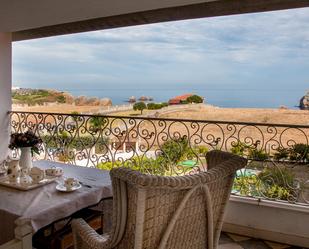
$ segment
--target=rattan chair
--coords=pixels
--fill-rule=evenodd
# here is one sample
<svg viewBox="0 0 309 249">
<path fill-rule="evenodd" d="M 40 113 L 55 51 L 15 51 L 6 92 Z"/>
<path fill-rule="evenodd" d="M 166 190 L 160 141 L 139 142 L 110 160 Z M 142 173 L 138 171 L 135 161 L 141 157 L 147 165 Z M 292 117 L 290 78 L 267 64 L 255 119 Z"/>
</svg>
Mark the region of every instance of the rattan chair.
<svg viewBox="0 0 309 249">
<path fill-rule="evenodd" d="M 148 175 L 125 168 L 112 169 L 110 173 L 112 180 L 113 194 L 114 198 L 113 205 L 113 223 L 111 232 L 103 235 L 98 234 L 84 221 L 80 219 L 72 221 L 75 249 L 102 249 L 106 248 L 129 249 L 213 249 L 217 247 L 223 221 L 224 210 L 230 195 L 233 180 L 236 170 L 245 167 L 247 160 L 226 152 L 212 151 L 207 154 L 208 171 L 192 175 L 167 177 Z"/>
</svg>

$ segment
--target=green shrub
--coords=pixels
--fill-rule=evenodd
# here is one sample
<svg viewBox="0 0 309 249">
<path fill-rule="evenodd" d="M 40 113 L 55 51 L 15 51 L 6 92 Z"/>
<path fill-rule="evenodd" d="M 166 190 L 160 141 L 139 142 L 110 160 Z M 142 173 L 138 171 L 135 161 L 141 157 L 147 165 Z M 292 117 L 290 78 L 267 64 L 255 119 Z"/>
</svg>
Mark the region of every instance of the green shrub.
<svg viewBox="0 0 309 249">
<path fill-rule="evenodd" d="M 61 132 L 60 134 L 56 135 L 48 135 L 42 136 L 42 140 L 46 147 L 52 149 L 54 149 L 63 148 L 80 150 L 90 148 L 94 146 L 95 146 L 97 151 L 103 153 L 107 152 L 107 147 L 109 143 L 109 139 L 105 137 L 101 137 L 97 138 L 93 136 L 85 136 L 75 137 L 67 132 Z"/>
<path fill-rule="evenodd" d="M 259 175 L 259 179 L 261 179 L 261 181 L 268 185 L 273 185 L 273 184 L 277 185 L 281 187 L 293 187 L 295 177 L 291 170 L 285 167 L 271 167 L 264 169 Z"/>
<path fill-rule="evenodd" d="M 147 105 L 147 109 L 150 110 L 155 110 L 160 109 L 166 106 L 167 103 L 148 103 Z"/>
<path fill-rule="evenodd" d="M 106 162 L 102 162 L 98 164 L 97 163 L 97 168 L 103 170 L 111 170 L 111 169 L 120 167 L 124 166 L 124 163 L 119 161 L 116 161 L 112 162 L 108 161 Z"/>
<path fill-rule="evenodd" d="M 66 102 L 66 98 L 62 95 L 60 95 L 56 97 L 56 101 L 59 103 L 65 103 Z"/>
<path fill-rule="evenodd" d="M 233 187 L 232 189 L 241 195 L 248 196 L 259 196 L 259 190 L 258 192 L 259 186 L 257 176 L 255 175 L 246 176 L 244 175 L 245 176 L 240 176 L 235 178 L 234 182 Z"/>
<path fill-rule="evenodd" d="M 236 177 L 234 181 L 233 190 L 237 192 L 242 195 L 248 196 L 263 197 L 274 199 L 285 200 L 289 200 L 293 195 L 294 182 L 295 180 L 294 176 L 290 170 L 286 168 L 280 168 L 272 167 L 264 169 L 260 174 L 254 175 L 243 175 Z"/>
<path fill-rule="evenodd" d="M 309 159 L 309 145 L 300 143 L 292 146 L 293 147 L 289 149 L 290 154 L 289 156 L 291 160 L 302 161 L 308 161 Z"/>
<path fill-rule="evenodd" d="M 205 155 L 208 151 L 207 146 L 199 146 L 192 149 L 189 145 L 188 139 L 185 137 L 181 137 L 181 138 L 169 140 L 164 143 L 161 147 L 161 154 L 154 159 L 153 158 L 141 157 L 136 156 L 123 162 L 119 161 L 109 162 L 103 162 L 98 164 L 97 166 L 99 169 L 110 170 L 117 167 L 126 167 L 146 173 L 158 175 L 166 175 L 186 173 L 183 167 L 177 168 L 177 164 L 181 161 L 194 158 L 201 154 Z"/>
<path fill-rule="evenodd" d="M 131 158 L 124 161 L 119 161 L 117 160 L 113 162 L 107 161 L 109 162 L 104 162 L 97 164 L 97 168 L 104 170 L 110 170 L 114 168 L 122 167 L 126 167 L 130 168 L 134 170 L 137 170 L 143 173 L 158 175 L 166 175 L 168 169 L 165 167 L 161 157 L 159 157 L 156 159 L 149 158 L 145 157 L 140 157 L 136 156 L 136 157 Z"/>
<path fill-rule="evenodd" d="M 290 148 L 286 148 L 280 147 L 277 149 L 276 150 L 274 154 L 274 158 L 277 160 L 285 159 L 289 159 L 293 161 L 305 162 L 309 161 L 309 145 L 300 143 L 296 144 L 295 144 Z"/>
<path fill-rule="evenodd" d="M 263 184 L 263 192 L 267 197 L 277 199 L 286 200 L 290 199 L 288 198 L 293 195 L 293 190 L 295 181 L 295 177 L 291 170 L 287 168 L 271 167 L 265 169 L 259 174 L 259 178 Z"/>
<path fill-rule="evenodd" d="M 253 160 L 262 161 L 266 160 L 270 157 L 269 156 L 265 150 L 261 149 L 253 148 L 249 148 L 249 150 L 248 157 Z"/>
<path fill-rule="evenodd" d="M 241 156 L 247 156 L 249 159 L 261 161 L 268 159 L 270 157 L 268 153 L 263 149 L 259 149 L 257 148 L 253 145 L 248 145 L 245 143 L 238 141 L 237 143 L 233 144 L 232 143 L 231 153 Z"/>
<path fill-rule="evenodd" d="M 263 193 L 266 197 L 273 199 L 284 200 L 288 200 L 290 196 L 290 190 L 287 188 L 281 187 L 277 185 L 272 185 L 265 189 Z"/>
<path fill-rule="evenodd" d="M 187 103 L 203 103 L 203 98 L 197 95 L 193 95 L 191 96 L 186 99 Z"/>
<path fill-rule="evenodd" d="M 202 155 L 205 156 L 207 154 L 208 150 L 209 149 L 205 146 L 196 146 L 194 150 L 195 150 L 198 155 Z"/>
<path fill-rule="evenodd" d="M 99 116 L 93 116 L 90 120 L 90 124 L 91 124 L 90 130 L 95 131 L 93 132 L 97 132 L 103 129 L 104 129 L 105 124 L 108 122 L 106 118 L 104 116 L 100 116 L 102 114 L 98 113 L 97 115 Z"/>
<path fill-rule="evenodd" d="M 188 141 L 186 137 L 181 137 L 181 138 L 170 140 L 165 142 L 161 147 L 161 156 L 167 161 L 176 164 L 180 161 L 186 158 L 187 154 L 191 152 L 193 152 L 192 151 L 189 146 Z"/>
<path fill-rule="evenodd" d="M 245 143 L 238 141 L 236 142 L 238 143 L 232 143 L 231 153 L 236 154 L 234 155 L 245 156 L 248 152 L 248 151 L 251 147 L 252 146 L 248 145 Z"/>
<path fill-rule="evenodd" d="M 279 160 L 284 159 L 288 159 L 289 157 L 289 149 L 283 148 L 284 147 L 279 147 L 274 154 L 274 159 Z"/>
</svg>

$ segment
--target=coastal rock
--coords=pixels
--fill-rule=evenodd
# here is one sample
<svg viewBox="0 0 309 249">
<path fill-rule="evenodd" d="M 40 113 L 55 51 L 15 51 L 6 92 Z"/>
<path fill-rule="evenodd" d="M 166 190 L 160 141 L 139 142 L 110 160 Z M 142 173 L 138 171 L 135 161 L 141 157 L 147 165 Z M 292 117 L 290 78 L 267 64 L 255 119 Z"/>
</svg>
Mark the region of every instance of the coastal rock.
<svg viewBox="0 0 309 249">
<path fill-rule="evenodd" d="M 84 96 L 80 96 L 76 98 L 74 102 L 75 102 L 75 105 L 80 106 L 111 106 L 112 104 L 112 103 L 111 99 L 107 98 L 100 99 L 95 97 L 88 98 Z"/>
<path fill-rule="evenodd" d="M 98 105 L 103 106 L 112 106 L 112 100 L 108 98 L 104 98 L 100 100 L 100 104 Z"/>
<path fill-rule="evenodd" d="M 93 106 L 99 106 L 100 102 L 100 100 L 98 98 L 94 97 L 90 98 L 89 97 L 86 101 L 86 105 Z"/>
<path fill-rule="evenodd" d="M 280 105 L 279 108 L 281 110 L 288 110 L 288 107 L 284 105 Z"/>
<path fill-rule="evenodd" d="M 128 101 L 130 103 L 135 103 L 136 101 L 136 97 L 135 96 L 131 96 Z"/>
<path fill-rule="evenodd" d="M 145 96 L 142 96 L 138 99 L 141 101 L 147 101 L 148 99 L 149 98 Z"/>
<path fill-rule="evenodd" d="M 84 96 L 80 96 L 76 98 L 75 101 L 74 101 L 77 106 L 82 106 L 86 104 L 87 98 Z"/>
<path fill-rule="evenodd" d="M 74 98 L 71 94 L 67 93 L 63 93 L 63 95 L 65 98 L 65 102 L 68 104 L 73 104 L 74 102 Z"/>
<path fill-rule="evenodd" d="M 308 91 L 305 96 L 303 96 L 300 100 L 299 108 L 302 110 L 309 110 L 309 91 Z"/>
</svg>

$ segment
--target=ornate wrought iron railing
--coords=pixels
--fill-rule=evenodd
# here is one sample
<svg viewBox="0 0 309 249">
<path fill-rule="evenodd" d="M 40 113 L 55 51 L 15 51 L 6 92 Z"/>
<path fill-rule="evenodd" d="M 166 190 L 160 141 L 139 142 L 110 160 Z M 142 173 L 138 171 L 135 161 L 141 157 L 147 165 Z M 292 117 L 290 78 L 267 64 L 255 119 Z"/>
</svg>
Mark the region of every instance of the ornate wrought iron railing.
<svg viewBox="0 0 309 249">
<path fill-rule="evenodd" d="M 291 202 L 309 203 L 309 149 L 309 126 L 297 125 L 218 121 L 167 119 L 157 118 L 89 115 L 51 113 L 18 112 L 10 112 L 12 132 L 24 132 L 30 129 L 43 140 L 40 150 L 41 154 L 34 157 L 38 159 L 44 159 L 64 162 L 77 165 L 107 169 L 120 166 L 131 167 L 147 173 L 165 175 L 175 175 L 196 173 L 207 169 L 205 154 L 210 150 L 217 149 L 231 152 L 248 158 L 250 162 L 246 169 L 238 172 L 233 189 L 234 194 L 248 195 L 261 198 L 285 200 Z"/>
</svg>

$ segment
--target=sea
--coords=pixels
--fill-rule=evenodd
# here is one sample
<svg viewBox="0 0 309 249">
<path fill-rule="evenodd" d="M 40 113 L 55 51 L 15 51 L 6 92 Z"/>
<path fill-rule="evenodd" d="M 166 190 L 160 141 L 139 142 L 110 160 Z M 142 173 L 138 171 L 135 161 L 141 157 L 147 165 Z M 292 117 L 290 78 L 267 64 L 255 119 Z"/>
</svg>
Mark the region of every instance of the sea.
<svg viewBox="0 0 309 249">
<path fill-rule="evenodd" d="M 104 98 L 111 98 L 113 105 L 122 105 L 128 103 L 128 99 L 133 95 L 137 99 L 142 96 L 152 97 L 154 102 L 167 102 L 170 98 L 187 93 L 193 93 L 204 97 L 205 103 L 219 107 L 242 108 L 276 108 L 283 106 L 293 109 L 298 109 L 300 98 L 306 93 L 306 89 L 267 89 L 261 88 L 257 89 L 251 88 L 246 89 L 244 88 L 230 88 L 222 87 L 222 89 L 218 88 L 214 88 L 200 87 L 196 88 L 184 87 L 179 88 L 167 87 L 162 88 L 162 86 L 159 88 L 144 88 L 140 87 L 132 88 L 126 87 L 128 88 L 120 87 L 122 88 L 111 87 L 91 89 L 78 89 L 66 88 L 61 90 L 69 92 L 74 96 L 82 96 Z"/>
</svg>

